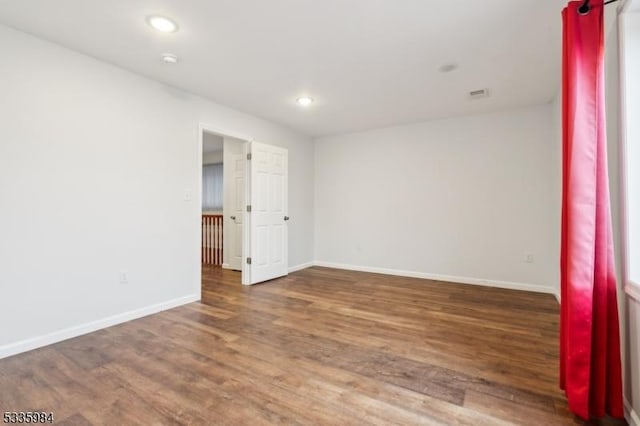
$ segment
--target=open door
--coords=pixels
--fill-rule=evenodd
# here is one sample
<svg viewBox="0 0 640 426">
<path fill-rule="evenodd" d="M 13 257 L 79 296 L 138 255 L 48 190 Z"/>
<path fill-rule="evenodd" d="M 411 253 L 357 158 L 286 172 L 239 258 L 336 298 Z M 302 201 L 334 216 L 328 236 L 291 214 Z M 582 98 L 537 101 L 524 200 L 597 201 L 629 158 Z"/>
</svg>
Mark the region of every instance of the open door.
<svg viewBox="0 0 640 426">
<path fill-rule="evenodd" d="M 229 174 L 234 181 L 227 186 L 231 191 L 228 198 L 231 212 L 230 218 L 230 224 L 227 228 L 229 232 L 228 244 L 229 254 L 228 260 L 230 269 L 242 271 L 243 257 L 242 251 L 243 243 L 243 226 L 244 212 L 246 207 L 245 194 L 246 154 L 240 153 L 231 155 L 231 164 L 224 167 L 231 167 L 231 171 Z"/>
<path fill-rule="evenodd" d="M 245 247 L 245 266 L 242 280 L 243 284 L 253 284 L 284 276 L 288 274 L 288 167 L 288 151 L 282 148 L 255 142 L 251 142 L 247 144 L 249 152 L 247 166 L 249 171 L 247 185 L 249 202 L 245 214 L 245 227 L 248 231 Z"/>
</svg>

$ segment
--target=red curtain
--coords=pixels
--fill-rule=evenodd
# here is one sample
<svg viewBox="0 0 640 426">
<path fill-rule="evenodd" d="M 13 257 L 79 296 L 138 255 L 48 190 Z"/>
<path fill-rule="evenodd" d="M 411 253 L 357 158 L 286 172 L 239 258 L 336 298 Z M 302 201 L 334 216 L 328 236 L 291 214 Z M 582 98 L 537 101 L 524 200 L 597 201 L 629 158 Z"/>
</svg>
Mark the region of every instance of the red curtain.
<svg viewBox="0 0 640 426">
<path fill-rule="evenodd" d="M 582 16 L 578 11 L 583 1 L 570 2 L 563 12 L 563 180 L 561 279 L 560 387 L 566 392 L 570 409 L 584 419 L 604 417 L 605 413 L 615 417 L 623 417 L 619 327 L 608 179 L 605 125 L 604 79 L 603 0 L 591 1 L 591 10 Z"/>
</svg>

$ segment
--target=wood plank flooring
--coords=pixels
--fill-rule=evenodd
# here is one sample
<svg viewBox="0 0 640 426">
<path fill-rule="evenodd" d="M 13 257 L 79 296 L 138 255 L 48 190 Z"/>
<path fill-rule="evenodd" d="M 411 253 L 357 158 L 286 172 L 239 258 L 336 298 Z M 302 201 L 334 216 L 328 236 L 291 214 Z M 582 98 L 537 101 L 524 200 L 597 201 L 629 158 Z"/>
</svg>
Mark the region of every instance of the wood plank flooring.
<svg viewBox="0 0 640 426">
<path fill-rule="evenodd" d="M 193 424 L 254 425 L 280 424 L 331 425 L 508 425 L 553 425 L 582 424 L 568 411 L 565 399 L 558 389 L 558 306 L 553 296 L 315 267 L 254 287 L 241 287 L 239 273 L 205 266 L 201 301 L 0 361 L 0 411 L 53 411 L 58 425 L 164 425 Z M 625 424 L 608 421 L 592 424 Z"/>
</svg>

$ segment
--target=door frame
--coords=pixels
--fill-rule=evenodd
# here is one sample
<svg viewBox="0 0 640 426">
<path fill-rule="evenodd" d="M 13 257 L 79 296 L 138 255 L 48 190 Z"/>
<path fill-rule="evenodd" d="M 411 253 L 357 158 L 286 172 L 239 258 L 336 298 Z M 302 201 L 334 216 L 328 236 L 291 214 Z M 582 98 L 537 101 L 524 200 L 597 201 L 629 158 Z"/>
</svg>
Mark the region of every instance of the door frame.
<svg viewBox="0 0 640 426">
<path fill-rule="evenodd" d="M 201 223 L 202 211 L 202 174 L 204 133 L 207 132 L 229 137 L 243 141 L 243 151 L 246 156 L 250 151 L 250 146 L 253 138 L 231 129 L 227 129 L 201 122 L 200 121 L 198 125 L 197 142 L 197 172 L 196 193 L 193 199 L 196 203 L 198 214 L 198 219 L 197 223 Z M 245 210 L 243 213 L 243 235 L 242 258 L 245 259 L 249 257 L 250 249 L 249 245 L 250 241 L 250 217 Z M 250 270 L 246 266 L 246 262 L 241 262 L 241 283 L 244 285 L 250 283 Z M 245 167 L 245 201 L 249 200 L 250 192 L 250 180 L 247 175 L 251 172 L 249 167 Z M 199 284 L 200 288 L 202 287 L 202 266 L 200 253 L 195 257 L 198 261 L 197 267 Z M 202 225 L 199 226 L 197 247 L 201 250 L 202 238 Z"/>
</svg>

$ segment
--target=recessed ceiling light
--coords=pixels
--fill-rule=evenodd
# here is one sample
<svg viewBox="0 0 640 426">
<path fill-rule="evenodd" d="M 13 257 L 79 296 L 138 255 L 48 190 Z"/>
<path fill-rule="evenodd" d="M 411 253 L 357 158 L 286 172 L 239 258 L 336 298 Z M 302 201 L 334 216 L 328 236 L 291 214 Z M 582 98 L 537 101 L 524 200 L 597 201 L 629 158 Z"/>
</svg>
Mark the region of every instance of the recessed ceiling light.
<svg viewBox="0 0 640 426">
<path fill-rule="evenodd" d="M 167 53 L 162 55 L 162 59 L 165 63 L 174 64 L 178 62 L 178 58 L 177 56 L 172 54 Z"/>
<path fill-rule="evenodd" d="M 147 21 L 150 26 L 159 31 L 168 33 L 172 32 L 176 32 L 178 29 L 178 25 L 172 20 L 162 16 L 155 15 L 147 17 Z"/>
<path fill-rule="evenodd" d="M 300 105 L 304 107 L 310 106 L 314 101 L 312 98 L 308 97 L 299 97 L 296 102 Z"/>
<path fill-rule="evenodd" d="M 439 71 L 443 73 L 448 73 L 453 71 L 457 69 L 458 67 L 459 66 L 455 63 L 449 63 L 442 65 L 439 69 Z"/>
</svg>

